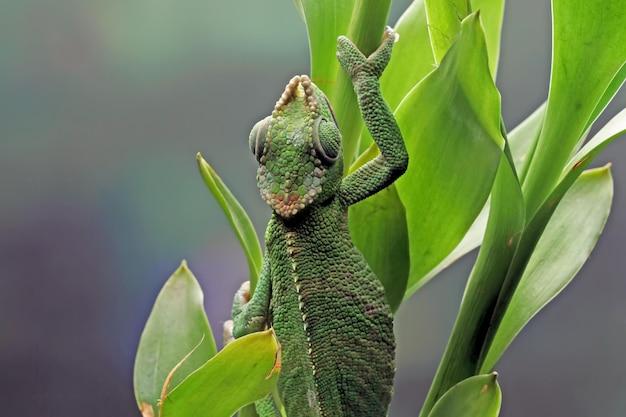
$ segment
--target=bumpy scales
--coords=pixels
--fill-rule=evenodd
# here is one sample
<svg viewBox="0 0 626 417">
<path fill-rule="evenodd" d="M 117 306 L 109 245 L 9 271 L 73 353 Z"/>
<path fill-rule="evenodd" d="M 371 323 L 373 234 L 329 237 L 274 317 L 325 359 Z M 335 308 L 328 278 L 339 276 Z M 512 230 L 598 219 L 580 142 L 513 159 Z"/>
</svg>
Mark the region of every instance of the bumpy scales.
<svg viewBox="0 0 626 417">
<path fill-rule="evenodd" d="M 270 326 L 274 328 L 282 349 L 282 369 L 278 384 L 279 392 L 289 417 L 385 417 L 391 397 L 395 365 L 392 315 L 381 284 L 351 241 L 347 219 L 347 207 L 387 187 L 407 169 L 408 157 L 399 129 L 380 92 L 379 79 L 391 56 L 395 33 L 388 27 L 380 47 L 367 58 L 345 37 L 339 37 L 338 60 L 352 80 L 364 121 L 381 152 L 379 156 L 346 178 L 342 178 L 343 166 L 340 134 L 327 98 L 305 75 L 292 78 L 270 116 L 255 125 L 250 135 L 250 146 L 259 163 L 257 179 L 261 196 L 274 209 L 266 234 L 266 248 L 260 279 L 253 297 L 248 303 L 244 289 L 238 292 L 233 306 L 234 336 L 238 337 Z M 263 417 L 277 415 L 270 399 L 257 403 L 257 410 Z"/>
</svg>

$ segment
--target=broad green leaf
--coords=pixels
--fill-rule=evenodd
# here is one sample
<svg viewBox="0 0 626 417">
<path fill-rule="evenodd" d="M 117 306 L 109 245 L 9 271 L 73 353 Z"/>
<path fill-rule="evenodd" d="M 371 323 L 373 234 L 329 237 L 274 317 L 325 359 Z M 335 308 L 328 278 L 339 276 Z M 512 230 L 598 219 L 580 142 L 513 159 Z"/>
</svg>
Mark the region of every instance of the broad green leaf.
<svg viewBox="0 0 626 417">
<path fill-rule="evenodd" d="M 605 225 L 612 204 L 613 186 L 609 166 L 584 172 L 565 195 L 545 229 L 532 255 L 504 316 L 481 369 L 485 371 L 492 369 L 508 346 L 529 320 L 559 293 L 573 278 L 587 259 Z"/>
<path fill-rule="evenodd" d="M 447 391 L 435 405 L 428 417 L 498 417 L 501 404 L 501 391 L 497 379 L 497 373 L 494 372 L 489 374 L 472 376 L 460 382 Z"/>
<path fill-rule="evenodd" d="M 407 228 L 405 210 L 398 196 L 395 186 L 391 186 L 349 208 L 349 222 L 350 232 L 353 241 L 385 288 L 387 298 L 394 313 L 402 301 L 406 288 L 410 266 Z"/>
<path fill-rule="evenodd" d="M 431 42 L 432 49 L 436 63 L 439 63 L 450 47 L 456 39 L 461 29 L 461 22 L 471 11 L 471 5 L 469 0 L 452 0 L 448 1 L 432 0 L 425 0 L 427 19 Z"/>
<path fill-rule="evenodd" d="M 166 379 L 171 370 L 187 355 L 194 350 L 176 373 L 168 385 L 172 388 L 177 386 L 184 378 L 203 364 L 217 352 L 212 333 L 203 307 L 203 294 L 196 279 L 188 268 L 186 262 L 182 261 L 181 265 L 168 280 L 163 287 L 157 298 L 142 334 L 136 356 L 134 374 L 134 382 L 135 396 L 140 409 L 144 403 L 151 405 L 153 410 L 158 410 L 157 404 Z"/>
<path fill-rule="evenodd" d="M 279 346 L 272 329 L 266 331 L 255 333 L 239 338 L 225 346 L 223 350 L 190 375 L 161 401 L 162 417 L 183 417 L 196 416 L 229 417 L 240 408 L 264 397 L 270 393 L 278 378 L 280 367 L 280 357 Z"/>
<path fill-rule="evenodd" d="M 489 202 L 487 202 L 474 222 L 461 241 L 453 251 L 442 261 L 434 268 L 430 271 L 414 286 L 405 295 L 405 299 L 409 297 L 423 285 L 453 263 L 477 247 L 482 243 L 489 214 Z M 542 105 L 529 116 L 509 134 L 508 139 L 510 146 L 513 160 L 517 169 L 519 170 L 527 156 L 530 147 L 540 127 L 545 106 Z"/>
<path fill-rule="evenodd" d="M 586 130 L 590 117 L 601 107 L 608 88 L 622 83 L 615 78 L 626 60 L 626 1 L 583 0 L 555 1 L 553 3 L 553 59 L 549 93 L 545 117 L 534 155 L 523 184 L 528 213 L 532 214 L 537 211 L 555 187 L 562 171 L 579 139 Z M 622 71 L 621 76 L 626 76 L 626 71 Z"/>
<path fill-rule="evenodd" d="M 257 282 L 262 262 L 262 254 L 260 244 L 253 225 L 245 211 L 220 178 L 198 152 L 196 159 L 201 175 L 213 195 L 224 212 L 244 251 L 248 262 L 251 290 L 253 292 Z"/>
<path fill-rule="evenodd" d="M 475 14 L 464 20 L 461 34 L 437 69 L 424 78 L 399 105 L 395 115 L 403 133 L 410 157 L 408 170 L 396 183 L 399 196 L 406 209 L 411 258 L 410 276 L 407 289 L 410 293 L 422 278 L 452 252 L 467 232 L 487 200 L 498 166 L 504 141 L 500 131 L 500 97 L 489 73 L 487 54 L 483 33 L 478 18 Z"/>
<path fill-rule="evenodd" d="M 422 410 L 422 415 L 426 415 L 435 402 L 453 385 L 477 373 L 480 366 L 479 362 L 484 343 L 484 337 L 490 324 L 490 317 L 496 305 L 496 301 L 525 224 L 524 202 L 520 186 L 512 166 L 512 162 L 504 153 L 502 155 L 491 197 L 490 214 L 484 239 L 476 262 L 467 284 L 459 312 L 447 347 Z"/>
<path fill-rule="evenodd" d="M 464 256 L 481 245 L 485 231 L 489 214 L 489 199 L 461 241 L 447 257 L 443 260 L 434 268 L 430 270 L 427 274 L 414 285 L 405 292 L 404 298 L 407 299 L 421 288 L 425 284 L 445 269 Z"/>
</svg>

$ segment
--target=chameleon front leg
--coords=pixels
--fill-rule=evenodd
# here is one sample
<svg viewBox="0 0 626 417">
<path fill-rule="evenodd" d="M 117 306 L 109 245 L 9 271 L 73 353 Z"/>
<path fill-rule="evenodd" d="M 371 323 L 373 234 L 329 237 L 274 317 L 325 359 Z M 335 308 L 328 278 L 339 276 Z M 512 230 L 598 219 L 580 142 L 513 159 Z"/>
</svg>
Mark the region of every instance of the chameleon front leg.
<svg viewBox="0 0 626 417">
<path fill-rule="evenodd" d="M 406 171 L 408 163 L 408 154 L 399 128 L 390 109 L 381 94 L 379 80 L 391 57 L 392 48 L 396 38 L 396 33 L 389 27 L 385 30 L 382 44 L 369 57 L 365 57 L 351 41 L 343 36 L 338 39 L 338 48 L 337 55 L 339 62 L 352 81 L 363 119 L 367 128 L 382 153 L 344 179 L 339 192 L 342 203 L 346 206 L 353 204 L 376 193 L 391 184 Z"/>
</svg>

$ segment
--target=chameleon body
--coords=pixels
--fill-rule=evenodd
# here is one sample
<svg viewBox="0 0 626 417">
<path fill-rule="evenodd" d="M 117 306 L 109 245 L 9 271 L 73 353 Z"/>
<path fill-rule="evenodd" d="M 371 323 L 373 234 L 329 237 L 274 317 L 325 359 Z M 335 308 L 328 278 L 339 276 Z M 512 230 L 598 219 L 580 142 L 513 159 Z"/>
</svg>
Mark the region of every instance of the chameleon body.
<svg viewBox="0 0 626 417">
<path fill-rule="evenodd" d="M 262 197 L 274 209 L 266 233 L 266 248 L 259 281 L 253 296 L 248 302 L 244 289 L 237 293 L 233 307 L 233 335 L 237 337 L 272 326 L 281 345 L 282 368 L 278 383 L 278 390 L 289 417 L 385 417 L 391 399 L 395 362 L 392 314 L 382 286 L 350 238 L 347 219 L 348 207 L 388 186 L 406 170 L 408 156 L 398 127 L 380 92 L 379 79 L 391 56 L 395 33 L 388 27 L 381 46 L 367 58 L 345 36 L 338 39 L 338 60 L 352 80 L 364 121 L 381 151 L 380 155 L 344 179 L 340 133 L 327 98 L 305 75 L 292 78 L 270 116 L 257 123 L 250 134 L 250 146 L 259 163 L 257 178 Z M 260 413 L 268 413 L 266 404 L 256 404 Z"/>
</svg>

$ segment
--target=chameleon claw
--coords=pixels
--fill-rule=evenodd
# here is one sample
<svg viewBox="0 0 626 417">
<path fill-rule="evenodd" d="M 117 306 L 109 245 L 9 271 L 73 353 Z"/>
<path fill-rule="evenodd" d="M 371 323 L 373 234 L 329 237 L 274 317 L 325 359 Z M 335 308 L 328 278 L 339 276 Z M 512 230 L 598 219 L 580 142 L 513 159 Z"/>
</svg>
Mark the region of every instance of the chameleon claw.
<svg viewBox="0 0 626 417">
<path fill-rule="evenodd" d="M 368 75 L 380 78 L 391 57 L 391 52 L 394 44 L 399 38 L 398 34 L 390 27 L 387 27 L 384 32 L 382 41 L 380 45 L 372 54 L 367 57 L 358 49 L 354 43 L 344 36 L 340 36 L 338 39 L 337 57 L 342 67 L 353 81 L 361 75 Z"/>
<path fill-rule="evenodd" d="M 223 323 L 223 346 L 225 346 L 235 340 L 233 333 L 233 330 L 234 324 L 233 320 L 228 320 Z"/>
</svg>

